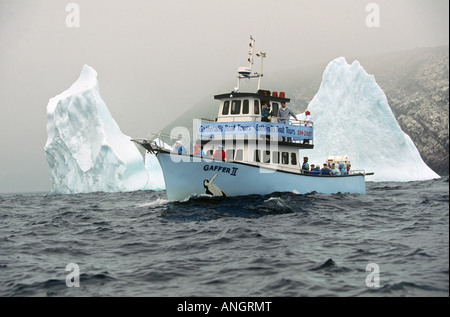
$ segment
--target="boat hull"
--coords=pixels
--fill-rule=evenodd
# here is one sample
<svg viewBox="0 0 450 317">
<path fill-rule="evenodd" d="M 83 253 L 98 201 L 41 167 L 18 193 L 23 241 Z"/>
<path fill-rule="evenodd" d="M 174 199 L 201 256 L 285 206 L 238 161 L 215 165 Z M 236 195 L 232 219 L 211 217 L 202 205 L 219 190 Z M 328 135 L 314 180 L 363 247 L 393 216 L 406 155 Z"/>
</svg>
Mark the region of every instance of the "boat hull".
<svg viewBox="0 0 450 317">
<path fill-rule="evenodd" d="M 317 175 L 308 175 L 289 172 L 237 162 L 226 162 L 190 156 L 178 155 L 162 151 L 156 154 L 163 171 L 168 200 L 182 200 L 192 196 L 204 195 L 225 196 L 236 196 L 256 194 L 269 194 L 275 192 L 293 192 L 303 194 L 311 192 L 316 192 L 329 194 L 338 193 L 352 193 L 365 194 L 365 174 L 358 174 L 339 176 Z"/>
</svg>

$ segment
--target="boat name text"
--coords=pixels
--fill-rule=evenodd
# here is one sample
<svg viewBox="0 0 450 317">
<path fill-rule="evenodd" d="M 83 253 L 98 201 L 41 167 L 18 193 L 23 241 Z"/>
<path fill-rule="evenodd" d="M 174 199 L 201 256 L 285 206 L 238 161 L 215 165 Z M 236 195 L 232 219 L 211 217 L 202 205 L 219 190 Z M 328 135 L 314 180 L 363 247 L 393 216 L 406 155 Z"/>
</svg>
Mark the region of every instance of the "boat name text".
<svg viewBox="0 0 450 317">
<path fill-rule="evenodd" d="M 206 165 L 203 167 L 204 171 L 213 171 L 226 173 L 231 175 L 232 176 L 236 176 L 236 174 L 238 170 L 238 168 L 234 167 L 230 168 L 216 165 Z"/>
</svg>

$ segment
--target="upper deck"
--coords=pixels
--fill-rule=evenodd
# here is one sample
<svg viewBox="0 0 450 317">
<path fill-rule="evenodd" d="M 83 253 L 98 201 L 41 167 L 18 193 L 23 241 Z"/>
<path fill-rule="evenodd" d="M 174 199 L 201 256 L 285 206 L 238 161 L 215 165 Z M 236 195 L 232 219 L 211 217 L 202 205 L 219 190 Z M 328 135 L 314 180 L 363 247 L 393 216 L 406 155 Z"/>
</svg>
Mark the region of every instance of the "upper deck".
<svg viewBox="0 0 450 317">
<path fill-rule="evenodd" d="M 267 103 L 272 111 L 272 122 L 277 122 L 278 110 L 282 102 L 288 103 L 290 100 L 289 98 L 279 97 L 277 92 L 273 92 L 272 96 L 268 90 L 261 90 L 256 93 L 234 92 L 226 94 L 215 95 L 214 98 L 220 100 L 220 106 L 216 122 L 239 121 L 261 121 L 261 114 L 264 103 Z M 285 95 L 282 91 L 281 95 Z"/>
<path fill-rule="evenodd" d="M 282 102 L 287 103 L 291 100 L 285 97 L 285 92 L 272 92 L 265 90 L 261 90 L 256 93 L 240 92 L 234 91 L 230 93 L 215 95 L 214 98 L 220 101 L 219 109 L 217 117 L 207 122 L 203 122 L 198 125 L 197 135 L 200 139 L 207 140 L 228 140 L 233 139 L 246 140 L 262 140 L 275 141 L 281 144 L 306 148 L 313 148 L 313 123 L 301 120 L 296 121 L 291 117 L 287 124 L 279 123 L 278 111 Z M 265 122 L 261 121 L 262 116 L 261 114 L 264 103 L 268 104 L 272 114 L 270 122 Z"/>
</svg>

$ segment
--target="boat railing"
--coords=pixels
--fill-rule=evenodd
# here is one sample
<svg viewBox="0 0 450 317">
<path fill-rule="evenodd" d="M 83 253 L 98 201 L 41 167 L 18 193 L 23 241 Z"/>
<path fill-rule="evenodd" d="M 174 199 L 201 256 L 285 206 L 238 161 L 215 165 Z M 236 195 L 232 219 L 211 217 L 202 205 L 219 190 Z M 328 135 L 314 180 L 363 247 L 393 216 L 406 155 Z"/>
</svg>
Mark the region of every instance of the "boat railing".
<svg viewBox="0 0 450 317">
<path fill-rule="evenodd" d="M 149 133 L 148 138 L 148 140 L 161 149 L 167 149 L 168 147 L 172 147 L 173 143 L 174 143 L 173 139 L 170 134 L 161 132 L 157 132 L 159 133 Z"/>
<path fill-rule="evenodd" d="M 214 122 L 219 122 L 219 118 L 221 120 L 227 120 L 223 122 L 247 121 L 261 121 L 262 115 L 257 115 L 246 114 L 242 115 L 233 115 L 221 116 L 206 118 L 200 118 L 201 121 Z M 289 119 L 289 124 L 295 126 L 306 126 L 313 127 L 315 122 L 303 120 L 298 120 L 298 121 Z M 274 121 L 269 121 L 274 123 L 278 123 L 278 118 L 274 116 Z M 252 120 L 248 120 L 248 117 L 249 118 L 253 118 Z M 241 120 L 242 118 L 247 119 L 247 120 Z"/>
<path fill-rule="evenodd" d="M 236 135 L 247 136 L 252 139 L 254 138 L 282 142 L 297 144 L 304 144 L 309 146 L 313 146 L 313 126 L 312 122 L 303 120 L 297 121 L 290 120 L 286 123 L 270 122 L 266 122 L 255 120 L 247 120 L 235 121 L 229 120 L 225 121 L 208 119 L 206 122 L 203 117 L 199 123 L 197 135 L 201 140 L 214 139 L 218 140 L 239 139 Z M 224 117 L 217 117 L 223 120 Z"/>
<path fill-rule="evenodd" d="M 289 120 L 289 124 L 291 125 L 298 126 L 307 126 L 312 127 L 314 126 L 314 122 L 310 121 L 300 120 L 297 121 L 293 120 Z"/>
<path fill-rule="evenodd" d="M 352 170 L 348 173 L 341 175 L 343 174 L 331 174 L 330 172 L 324 173 L 322 171 L 313 173 L 310 171 L 305 171 L 301 170 L 300 173 L 300 174 L 316 176 L 320 175 L 323 176 L 339 176 L 358 175 L 373 175 L 373 173 L 366 173 L 366 171 L 364 170 Z"/>
<path fill-rule="evenodd" d="M 172 134 L 161 132 L 156 133 L 149 133 L 147 141 L 158 147 L 162 149 L 167 149 L 173 146 L 174 142 L 178 140 L 183 144 L 189 148 L 192 141 L 192 136 L 190 135 L 188 139 L 183 139 L 183 136 L 175 136 Z M 289 120 L 289 125 L 296 126 L 313 126 L 308 124 L 311 123 L 303 120 L 296 121 L 294 120 Z M 304 144 L 304 140 L 298 137 L 290 138 L 286 137 L 287 141 L 291 143 L 297 143 Z M 200 118 L 200 122 L 211 122 L 209 123 L 217 122 L 218 117 L 207 117 L 205 118 Z M 278 136 L 278 141 L 282 141 L 282 136 Z M 313 144 L 313 140 L 311 140 L 305 144 L 312 144 Z M 249 117 L 248 115 L 246 116 L 235 116 L 238 117 Z M 208 138 L 210 138 L 205 136 L 200 139 Z M 259 122 L 255 120 L 251 120 L 251 121 Z M 260 136 L 265 138 L 265 135 Z M 273 123 L 278 123 L 276 122 L 270 122 Z"/>
</svg>

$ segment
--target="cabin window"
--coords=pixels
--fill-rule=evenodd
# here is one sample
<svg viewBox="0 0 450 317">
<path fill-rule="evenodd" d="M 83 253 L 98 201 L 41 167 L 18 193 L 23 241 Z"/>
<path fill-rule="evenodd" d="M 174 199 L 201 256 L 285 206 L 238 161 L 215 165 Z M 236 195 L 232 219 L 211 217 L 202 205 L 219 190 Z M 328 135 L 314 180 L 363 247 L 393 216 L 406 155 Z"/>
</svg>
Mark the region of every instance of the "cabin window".
<svg viewBox="0 0 450 317">
<path fill-rule="evenodd" d="M 241 110 L 241 100 L 233 100 L 231 106 L 231 113 L 232 115 L 239 114 L 240 114 Z"/>
<path fill-rule="evenodd" d="M 254 161 L 256 162 L 260 162 L 260 150 L 255 150 L 254 155 Z"/>
<path fill-rule="evenodd" d="M 227 100 L 228 101 L 224 101 L 222 111 L 222 115 L 228 115 L 229 111 L 230 102 Z"/>
<path fill-rule="evenodd" d="M 277 117 L 278 116 L 278 112 L 279 104 L 275 102 L 272 102 L 272 115 L 273 117 Z"/>
<path fill-rule="evenodd" d="M 271 155 L 270 151 L 263 151 L 263 163 L 270 163 L 270 153 Z"/>
<path fill-rule="evenodd" d="M 274 151 L 272 154 L 272 162 L 275 164 L 279 164 L 279 156 L 280 156 L 278 151 Z"/>
<path fill-rule="evenodd" d="M 259 106 L 259 100 L 254 100 L 254 114 L 257 115 L 260 113 Z"/>
<path fill-rule="evenodd" d="M 244 114 L 248 114 L 249 112 L 249 100 L 244 100 L 243 103 L 243 108 L 242 113 Z"/>
<path fill-rule="evenodd" d="M 289 164 L 289 153 L 287 152 L 282 152 L 282 164 L 286 164 L 285 165 Z"/>
<path fill-rule="evenodd" d="M 243 161 L 243 151 L 242 149 L 238 149 L 236 152 L 235 160 L 238 161 Z"/>
<path fill-rule="evenodd" d="M 234 149 L 229 149 L 225 151 L 227 152 L 226 153 L 229 159 L 232 160 L 233 160 L 234 155 L 235 151 Z"/>
<path fill-rule="evenodd" d="M 293 165 L 297 165 L 297 162 L 296 153 L 291 153 L 291 164 Z"/>
</svg>

